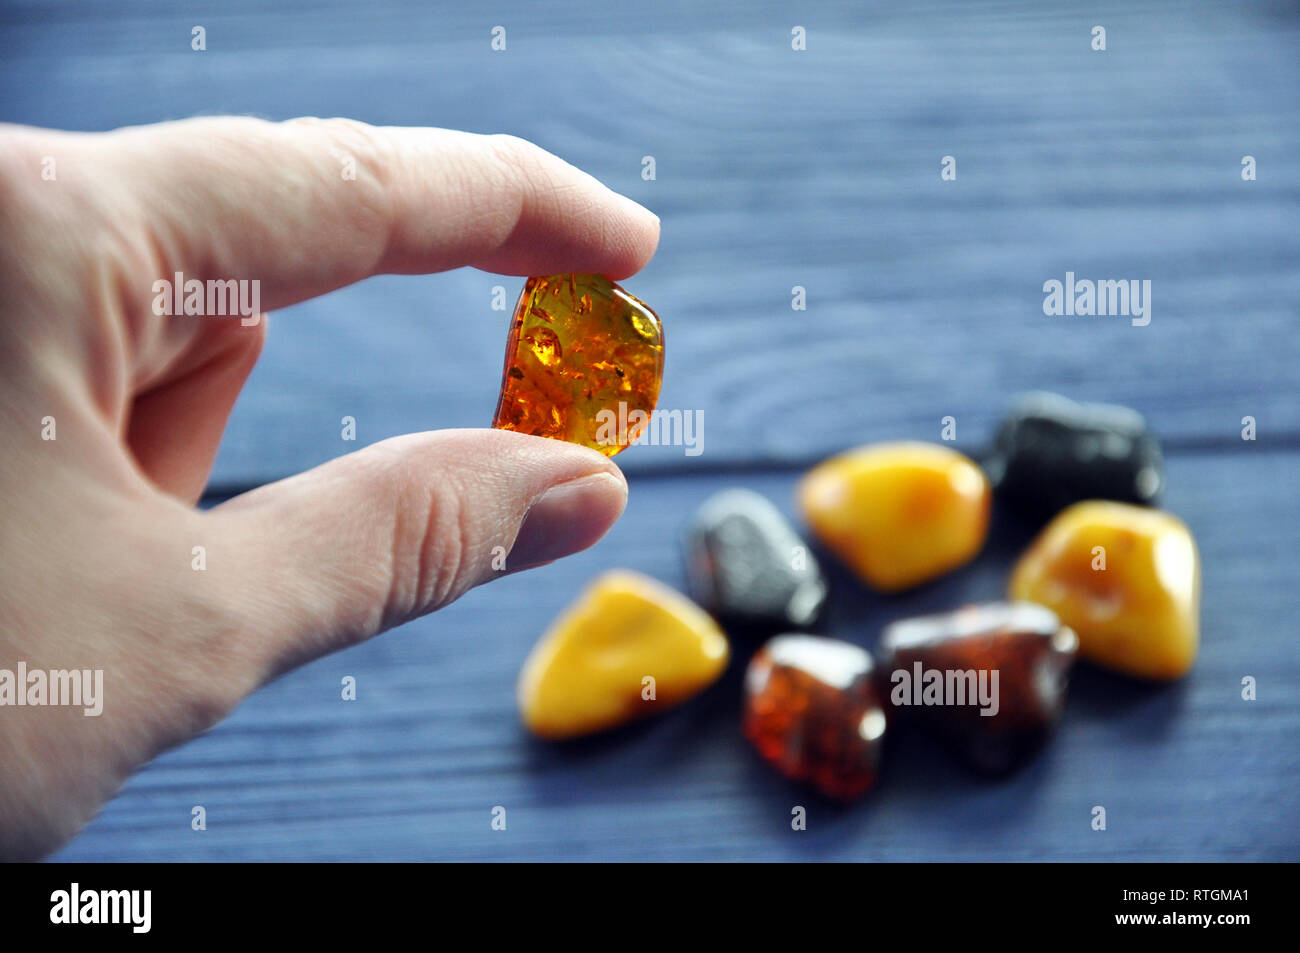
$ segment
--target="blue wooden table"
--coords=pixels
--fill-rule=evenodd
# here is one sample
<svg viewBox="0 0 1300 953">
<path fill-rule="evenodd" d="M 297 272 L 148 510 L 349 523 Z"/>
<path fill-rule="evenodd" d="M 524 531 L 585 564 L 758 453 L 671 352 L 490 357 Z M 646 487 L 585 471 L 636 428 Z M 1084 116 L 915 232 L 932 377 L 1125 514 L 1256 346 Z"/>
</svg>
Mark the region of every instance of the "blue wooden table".
<svg viewBox="0 0 1300 953">
<path fill-rule="evenodd" d="M 624 520 L 593 551 L 469 594 L 452 608 L 287 676 L 259 692 L 216 729 L 144 769 L 58 859 L 1079 859 L 1084 860 L 1299 859 L 1300 653 L 1297 649 L 1300 311 L 1300 19 L 1293 4 L 953 2 L 752 4 L 508 2 L 462 10 L 424 2 L 4 2 L 0 35 L 0 120 L 91 130 L 205 113 L 345 115 L 375 123 L 442 126 L 526 136 L 654 209 L 664 222 L 658 257 L 626 285 L 665 319 L 668 365 L 661 406 L 704 413 L 704 453 L 640 446 L 622 456 L 632 495 Z M 1007 781 L 976 781 L 925 738 L 899 733 L 876 794 L 851 809 L 829 805 L 769 773 L 738 734 L 739 675 L 751 647 L 740 642 L 725 680 L 680 711 L 610 736 L 559 747 L 531 741 L 518 726 L 512 693 L 519 664 L 547 621 L 601 568 L 626 565 L 682 586 L 677 534 L 697 504 L 719 487 L 748 485 L 791 513 L 791 487 L 808 464 L 849 445 L 884 438 L 939 439 L 941 417 L 955 417 L 959 447 L 977 453 L 1014 394 L 1039 387 L 1139 408 L 1166 442 L 1169 507 L 1192 525 L 1204 560 L 1203 653 L 1181 683 L 1152 688 L 1080 666 L 1059 736 L 1041 757 Z M 355 447 L 340 440 L 340 418 L 354 416 L 362 443 L 413 430 L 486 424 L 494 409 L 507 318 L 490 307 L 496 284 L 512 299 L 522 280 L 465 271 L 436 276 L 378 278 L 275 315 L 266 352 L 235 412 L 212 479 L 212 501 L 319 463 Z M 988 548 L 971 567 L 905 596 L 874 596 L 837 569 L 828 633 L 871 646 L 888 620 L 1003 594 L 1007 570 L 1030 532 L 999 512 Z M 1152 281 L 1151 321 L 1043 315 L 1043 282 L 1066 275 Z M 792 805 L 809 808 L 808 831 L 790 831 Z M 1108 830 L 1090 830 L 1092 806 L 1107 807 Z M 343 676 L 357 677 L 357 701 L 339 700 Z M 207 808 L 208 830 L 190 830 L 192 806 Z M 206 27 L 207 51 L 190 50 L 192 26 Z M 1240 699 L 1245 675 L 1258 679 L 1258 701 Z M 1258 440 L 1241 440 L 1242 417 L 1257 419 Z M 489 828 L 496 805 L 508 810 L 506 831 Z M 1106 27 L 1106 51 L 1090 48 L 1095 25 Z M 956 180 L 940 178 L 943 156 L 956 158 Z M 807 310 L 791 310 L 793 287 L 806 289 Z M 506 27 L 507 49 L 491 49 L 495 25 Z M 806 29 L 806 50 L 791 49 L 793 27 Z M 1256 159 L 1257 180 L 1241 177 L 1245 155 Z"/>
</svg>

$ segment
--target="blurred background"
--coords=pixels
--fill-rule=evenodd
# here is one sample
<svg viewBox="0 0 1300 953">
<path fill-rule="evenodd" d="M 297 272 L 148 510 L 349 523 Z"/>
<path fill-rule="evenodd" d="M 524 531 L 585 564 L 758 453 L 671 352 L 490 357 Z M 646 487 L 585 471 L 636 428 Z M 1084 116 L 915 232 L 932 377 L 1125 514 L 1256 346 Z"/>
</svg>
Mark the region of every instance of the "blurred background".
<svg viewBox="0 0 1300 953">
<path fill-rule="evenodd" d="M 624 285 L 664 319 L 668 359 L 660 406 L 703 413 L 703 452 L 636 446 L 617 458 L 632 482 L 628 514 L 591 552 L 471 593 L 449 609 L 276 681 L 207 735 L 147 767 L 59 859 L 957 859 L 1187 860 L 1300 858 L 1297 643 L 1300 323 L 1300 14 L 1295 3 L 798 2 L 523 3 L 2 0 L 0 120 L 89 131 L 201 114 L 348 116 L 375 124 L 430 125 L 525 136 L 655 210 L 664 224 L 658 257 Z M 884 438 L 939 440 L 942 417 L 956 417 L 958 447 L 977 456 L 1014 395 L 1033 388 L 1130 405 L 1145 414 L 1167 451 L 1167 507 L 1192 525 L 1204 560 L 1202 658 L 1182 683 L 1150 688 L 1080 666 L 1057 740 L 1024 770 L 1000 782 L 977 780 L 924 737 L 894 747 L 876 793 L 852 808 L 834 807 L 772 774 L 739 735 L 740 674 L 753 646 L 738 642 L 725 680 L 681 710 L 606 737 L 561 747 L 531 741 L 518 725 L 513 692 L 518 666 L 545 626 L 600 569 L 628 566 L 682 588 L 679 534 L 702 499 L 723 486 L 750 486 L 792 515 L 791 488 L 806 467 L 847 446 Z M 210 503 L 397 433 L 491 422 L 509 315 L 491 308 L 495 285 L 512 305 L 523 280 L 466 270 L 439 276 L 377 278 L 274 315 L 267 349 L 235 410 L 211 483 Z M 998 515 L 991 543 L 972 566 L 904 596 L 876 596 L 837 569 L 826 633 L 870 646 L 889 620 L 1003 595 L 1008 567 L 1033 532 Z M 1151 280 L 1152 319 L 1044 317 L 1043 282 L 1082 277 Z M 793 804 L 809 806 L 808 831 L 789 830 Z M 1107 806 L 1109 830 L 1090 830 L 1090 808 Z M 1242 676 L 1258 678 L 1258 702 L 1240 700 Z M 340 702 L 340 678 L 357 677 L 357 701 Z M 342 417 L 356 418 L 357 444 L 340 440 Z M 192 806 L 206 807 L 208 830 L 190 830 Z M 507 831 L 489 828 L 495 805 L 508 808 Z M 1245 415 L 1259 422 L 1256 442 L 1240 439 Z M 956 158 L 957 179 L 941 180 L 942 157 Z M 1106 51 L 1091 48 L 1095 25 L 1106 27 Z M 1245 155 L 1257 160 L 1257 180 L 1242 180 Z M 206 51 L 191 49 L 193 27 L 205 28 Z M 791 309 L 793 287 L 805 288 L 806 310 Z"/>
</svg>

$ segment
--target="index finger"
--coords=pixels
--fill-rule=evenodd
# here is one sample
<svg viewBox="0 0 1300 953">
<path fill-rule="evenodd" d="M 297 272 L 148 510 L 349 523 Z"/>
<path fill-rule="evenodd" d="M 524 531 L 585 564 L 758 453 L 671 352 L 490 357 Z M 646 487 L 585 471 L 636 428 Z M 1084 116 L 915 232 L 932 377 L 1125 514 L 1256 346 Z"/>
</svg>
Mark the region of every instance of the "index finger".
<svg viewBox="0 0 1300 953">
<path fill-rule="evenodd" d="M 375 127 L 349 120 L 300 119 L 277 124 L 251 118 L 217 117 L 122 129 L 103 138 L 104 161 L 119 168 L 114 180 L 133 190 L 155 240 L 164 275 L 180 270 L 189 277 L 260 278 L 263 309 L 274 310 L 380 273 L 427 273 L 468 265 L 494 272 L 525 275 L 572 271 L 600 273 L 617 280 L 637 271 L 654 255 L 660 223 L 652 213 L 553 155 L 521 139 L 418 127 Z"/>
</svg>

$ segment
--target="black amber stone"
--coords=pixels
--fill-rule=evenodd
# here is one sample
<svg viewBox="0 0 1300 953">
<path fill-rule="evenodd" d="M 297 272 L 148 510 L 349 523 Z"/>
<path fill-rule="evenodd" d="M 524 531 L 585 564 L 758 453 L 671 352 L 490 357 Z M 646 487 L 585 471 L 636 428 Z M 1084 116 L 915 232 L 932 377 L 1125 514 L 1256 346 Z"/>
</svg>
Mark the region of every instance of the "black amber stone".
<svg viewBox="0 0 1300 953">
<path fill-rule="evenodd" d="M 1118 405 L 1079 403 L 1056 394 L 1038 393 L 1024 397 L 1002 421 L 985 468 L 998 494 L 1042 515 L 1051 515 L 1073 503 L 1087 499 L 1107 499 L 1154 506 L 1164 486 L 1163 453 L 1140 413 Z"/>
<path fill-rule="evenodd" d="M 824 607 L 828 590 L 826 581 L 811 551 L 775 506 L 764 497 L 744 489 L 728 489 L 713 495 L 702 505 L 685 538 L 685 555 L 690 593 L 704 607 L 725 622 L 762 630 L 804 629 L 813 625 Z"/>
<path fill-rule="evenodd" d="M 942 734 L 972 767 L 986 774 L 1004 774 L 1040 748 L 1049 737 L 1063 709 L 1070 670 L 1077 655 L 1078 640 L 1073 630 L 1062 625 L 1053 611 L 1029 602 L 994 602 L 946 613 L 904 620 L 888 626 L 882 634 L 881 651 L 885 693 L 897 711 L 913 710 Z"/>
</svg>

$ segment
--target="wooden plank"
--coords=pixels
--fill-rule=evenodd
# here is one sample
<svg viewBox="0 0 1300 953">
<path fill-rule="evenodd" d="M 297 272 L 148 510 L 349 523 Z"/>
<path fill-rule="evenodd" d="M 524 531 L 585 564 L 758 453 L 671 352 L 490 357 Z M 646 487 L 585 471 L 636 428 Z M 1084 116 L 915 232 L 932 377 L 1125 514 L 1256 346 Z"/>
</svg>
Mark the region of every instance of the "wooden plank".
<svg viewBox="0 0 1300 953">
<path fill-rule="evenodd" d="M 0 40 L 0 119 L 93 129 L 203 112 L 349 115 L 379 123 L 427 123 L 528 136 L 654 208 L 665 222 L 659 257 L 628 285 L 663 315 L 669 352 L 663 406 L 705 412 L 704 454 L 648 446 L 622 458 L 630 472 L 803 462 L 862 439 L 936 435 L 941 416 L 955 415 L 963 444 L 983 441 L 1012 394 L 1041 387 L 1134 405 L 1174 441 L 1233 441 L 1242 415 L 1256 416 L 1264 441 L 1300 436 L 1300 404 L 1294 398 L 1300 218 L 1297 22 L 1280 7 L 1224 8 L 1214 3 L 1106 4 L 1091 9 L 1018 3 L 834 4 L 799 8 L 811 35 L 807 52 L 789 49 L 790 12 L 736 2 L 705 13 L 684 2 L 621 11 L 548 1 L 448 13 L 412 1 L 359 12 L 342 1 L 271 11 L 242 0 L 208 16 L 209 51 L 188 49 L 194 12 L 144 3 L 11 4 Z M 279 314 L 266 353 L 235 412 L 213 476 L 218 485 L 256 484 L 353 449 L 340 438 L 340 418 L 356 417 L 360 443 L 411 430 L 487 424 L 495 403 L 506 318 L 488 306 L 498 282 L 513 296 L 522 282 L 467 271 L 441 276 L 378 279 Z M 1152 280 L 1152 324 L 1134 328 L 1123 318 L 1045 318 L 1042 283 L 1069 270 L 1083 277 Z M 1094 54 L 1086 42 L 1093 22 L 1109 26 L 1109 50 Z M 510 28 L 507 52 L 491 53 L 487 30 L 498 21 Z M 940 182 L 940 156 L 958 157 L 958 180 Z M 1240 180 L 1241 155 L 1258 158 L 1259 181 Z M 789 310 L 792 286 L 807 288 L 808 311 Z M 645 154 L 657 157 L 657 179 L 640 179 Z"/>
<path fill-rule="evenodd" d="M 1167 687 L 1139 685 L 1080 665 L 1060 734 L 1042 756 L 1010 780 L 992 783 L 971 778 L 925 737 L 894 735 L 879 791 L 855 808 L 835 808 L 782 781 L 760 763 L 739 734 L 740 671 L 751 647 L 737 643 L 731 670 L 721 683 L 679 711 L 612 736 L 560 747 L 530 742 L 516 722 L 512 684 L 521 660 L 545 624 L 594 573 L 611 566 L 627 566 L 682 585 L 676 532 L 707 494 L 733 482 L 753 487 L 789 512 L 794 473 L 633 477 L 629 511 L 609 537 L 589 553 L 479 589 L 445 611 L 286 677 L 261 691 L 222 725 L 142 771 L 58 860 L 251 860 L 433 859 L 722 860 L 797 859 L 1300 860 L 1300 821 L 1293 790 L 1300 759 L 1296 744 L 1300 659 L 1293 647 L 1300 454 L 1242 444 L 1235 453 L 1179 453 L 1170 460 L 1169 506 L 1193 526 L 1204 561 L 1203 649 L 1190 677 Z M 873 595 L 836 570 L 829 633 L 869 646 L 892 619 L 1002 595 L 1008 568 L 1030 534 L 999 509 L 989 548 L 970 567 L 915 592 L 892 598 Z M 810 810 L 807 832 L 790 831 L 790 809 L 799 803 Z M 190 809 L 200 803 L 207 808 L 208 831 L 190 831 Z M 357 677 L 358 701 L 339 701 L 340 678 Z M 1244 674 L 1258 679 L 1259 701 L 1239 699 Z M 1091 807 L 1107 807 L 1108 831 L 1089 829 Z M 490 831 L 490 810 L 507 807 L 507 831 Z"/>
</svg>

